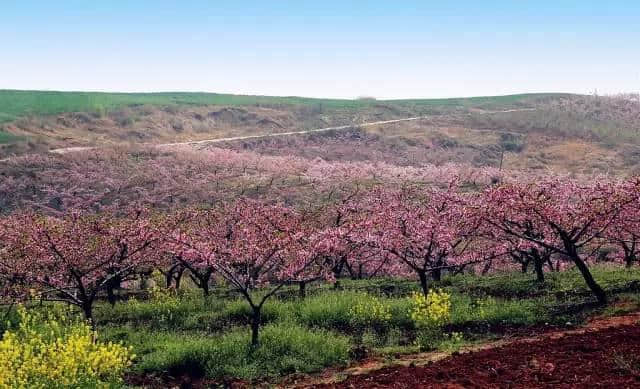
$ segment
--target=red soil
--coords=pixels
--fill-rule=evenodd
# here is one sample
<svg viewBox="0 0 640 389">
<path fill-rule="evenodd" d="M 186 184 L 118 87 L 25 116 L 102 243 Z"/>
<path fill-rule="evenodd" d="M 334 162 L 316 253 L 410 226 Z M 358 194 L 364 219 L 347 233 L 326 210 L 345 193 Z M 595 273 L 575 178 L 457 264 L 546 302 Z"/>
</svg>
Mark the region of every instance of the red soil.
<svg viewBox="0 0 640 389">
<path fill-rule="evenodd" d="M 529 339 L 515 342 L 502 346 L 454 356 L 425 366 L 389 367 L 367 374 L 351 376 L 342 382 L 316 386 L 320 388 L 597 388 L 640 388 L 640 324 L 626 324 L 619 327 L 598 326 L 585 332 L 577 331 L 561 336 L 547 336 L 537 340 Z"/>
</svg>

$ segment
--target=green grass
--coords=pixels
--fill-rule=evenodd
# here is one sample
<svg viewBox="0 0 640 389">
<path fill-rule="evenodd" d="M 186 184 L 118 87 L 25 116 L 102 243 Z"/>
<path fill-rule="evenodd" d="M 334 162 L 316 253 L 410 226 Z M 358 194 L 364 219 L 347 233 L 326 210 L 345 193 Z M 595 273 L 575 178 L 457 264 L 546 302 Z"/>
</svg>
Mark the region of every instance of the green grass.
<svg viewBox="0 0 640 389">
<path fill-rule="evenodd" d="M 482 107 L 486 108 L 499 107 L 509 108 L 525 104 L 533 100 L 564 96 L 564 94 L 524 94 L 504 96 L 436 99 L 390 100 L 370 100 L 324 99 L 297 97 L 282 97 L 180 92 L 150 93 L 118 93 L 84 92 L 31 91 L 11 90 L 0 90 L 0 123 L 12 121 L 25 116 L 51 115 L 66 112 L 88 112 L 103 113 L 123 106 L 144 104 L 165 106 L 178 105 L 320 105 L 329 109 L 356 109 L 379 104 L 390 104 L 408 107 Z"/>
<path fill-rule="evenodd" d="M 140 373 L 155 373 L 164 372 L 171 375 L 183 373 L 212 378 L 229 377 L 247 379 L 271 377 L 294 373 L 307 373 L 320 370 L 324 367 L 344 364 L 348 361 L 350 346 L 348 338 L 342 335 L 321 330 L 308 329 L 292 323 L 283 322 L 267 325 L 262 329 L 261 344 L 257 350 L 251 350 L 249 331 L 242 329 L 233 329 L 220 336 L 211 336 L 203 334 L 188 334 L 172 332 L 152 333 L 148 331 L 129 328 L 110 328 L 103 331 L 101 336 L 110 340 L 116 339 L 134 347 L 140 358 L 134 369 Z"/>
<path fill-rule="evenodd" d="M 483 277 L 479 277 L 471 275 L 464 275 L 445 279 L 438 285 L 452 288 L 456 292 L 482 296 L 484 295 L 507 298 L 546 296 L 551 296 L 563 299 L 569 299 L 577 297 L 590 297 L 591 293 L 586 285 L 582 276 L 576 269 L 552 273 L 545 273 L 545 283 L 541 285 L 535 281 L 535 277 L 531 273 L 523 274 L 518 272 L 508 273 L 500 273 Z M 640 288 L 640 268 L 636 267 L 629 269 L 619 267 L 597 266 L 592 266 L 591 271 L 594 278 L 604 289 L 610 292 L 619 292 L 631 288 Z"/>
<path fill-rule="evenodd" d="M 364 350 L 382 356 L 420 351 L 415 342 L 417 331 L 410 317 L 410 293 L 419 289 L 416 281 L 379 278 L 370 280 L 341 280 L 341 291 L 325 283 L 310 285 L 305 299 L 297 298 L 295 287 L 285 287 L 282 293 L 267 302 L 263 309 L 263 324 L 260 337 L 261 345 L 256 351 L 249 348 L 250 309 L 247 302 L 223 289 L 214 289 L 212 295 L 204 298 L 198 290 L 188 288 L 176 296 L 160 294 L 150 300 L 133 300 L 118 303 L 113 307 L 101 301 L 96 308 L 95 315 L 100 335 L 106 341 L 120 341 L 132 346 L 137 357 L 133 370 L 139 374 L 171 374 L 185 373 L 217 379 L 228 377 L 250 380 L 269 379 L 291 373 L 311 373 L 329 366 L 343 365 Z M 574 271 L 547 274 L 547 282 L 541 286 L 534 282 L 534 274 L 506 273 L 482 277 L 471 275 L 447 277 L 432 286 L 442 288 L 451 294 L 451 319 L 444 332 L 462 332 L 462 338 L 445 336 L 437 349 L 450 352 L 467 344 L 493 340 L 512 330 L 549 325 L 561 326 L 578 324 L 592 314 L 612 315 L 640 309 L 640 297 L 636 288 L 640 278 L 640 268 L 629 269 L 594 266 L 592 270 L 595 277 L 609 293 L 613 301 L 625 301 L 608 307 L 595 307 L 588 304 L 592 300 L 580 275 Z M 371 320 L 368 309 L 356 314 L 355 306 L 371 306 L 373 297 L 391 312 L 390 318 L 381 321 Z"/>
</svg>

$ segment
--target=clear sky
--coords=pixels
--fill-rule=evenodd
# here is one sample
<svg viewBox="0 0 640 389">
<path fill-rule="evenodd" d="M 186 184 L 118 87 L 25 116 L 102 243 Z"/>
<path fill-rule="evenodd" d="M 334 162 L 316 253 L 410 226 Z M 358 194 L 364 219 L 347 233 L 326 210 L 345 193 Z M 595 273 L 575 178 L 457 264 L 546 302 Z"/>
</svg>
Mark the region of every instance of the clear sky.
<svg viewBox="0 0 640 389">
<path fill-rule="evenodd" d="M 636 92 L 640 90 L 640 0 L 589 0 L 420 1 L 278 0 L 242 1 L 85 0 L 0 0 L 0 89 L 102 90 L 107 91 L 197 91 L 351 98 L 364 95 L 381 98 L 438 97 L 505 94 L 523 92 Z"/>
</svg>

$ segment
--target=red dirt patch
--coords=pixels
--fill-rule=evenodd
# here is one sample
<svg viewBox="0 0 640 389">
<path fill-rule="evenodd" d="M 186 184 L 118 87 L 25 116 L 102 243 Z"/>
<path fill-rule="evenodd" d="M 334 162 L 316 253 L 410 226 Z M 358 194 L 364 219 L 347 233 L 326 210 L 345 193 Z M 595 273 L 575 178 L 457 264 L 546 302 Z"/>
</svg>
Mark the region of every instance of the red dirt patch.
<svg viewBox="0 0 640 389">
<path fill-rule="evenodd" d="M 509 388 L 591 388 L 596 387 L 619 388 L 640 388 L 640 324 L 632 324 L 614 328 L 603 328 L 598 331 L 574 332 L 561 337 L 544 337 L 540 340 L 519 341 L 500 347 L 464 354 L 455 355 L 447 359 L 421 367 L 414 366 L 385 368 L 369 374 L 350 377 L 339 383 L 315 386 L 319 388 Z"/>
</svg>

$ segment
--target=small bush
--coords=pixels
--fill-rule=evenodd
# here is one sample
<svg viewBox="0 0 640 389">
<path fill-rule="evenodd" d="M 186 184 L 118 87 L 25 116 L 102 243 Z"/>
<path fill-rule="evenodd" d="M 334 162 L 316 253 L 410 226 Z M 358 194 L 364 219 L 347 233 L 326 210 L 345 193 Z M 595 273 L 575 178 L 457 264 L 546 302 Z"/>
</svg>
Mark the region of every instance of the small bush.
<svg viewBox="0 0 640 389">
<path fill-rule="evenodd" d="M 439 344 L 443 338 L 442 327 L 451 320 L 451 295 L 441 290 L 431 290 L 426 297 L 420 293 L 413 293 L 409 298 L 412 304 L 410 315 L 418 331 L 416 341 L 420 348 L 426 350 L 435 349 Z"/>
</svg>

